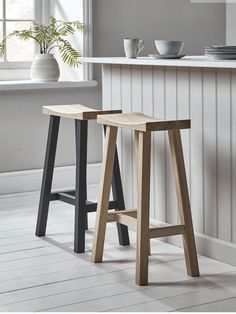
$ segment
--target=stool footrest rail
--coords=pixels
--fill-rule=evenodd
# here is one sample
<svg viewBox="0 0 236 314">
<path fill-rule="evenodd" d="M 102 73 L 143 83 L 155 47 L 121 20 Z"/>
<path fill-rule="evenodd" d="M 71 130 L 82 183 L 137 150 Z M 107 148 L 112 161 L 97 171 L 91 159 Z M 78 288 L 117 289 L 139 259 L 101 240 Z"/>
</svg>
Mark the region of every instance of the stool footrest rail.
<svg viewBox="0 0 236 314">
<path fill-rule="evenodd" d="M 158 226 L 150 225 L 149 228 L 149 237 L 150 239 L 154 238 L 170 236 L 181 235 L 185 234 L 185 225 L 179 224 L 181 225 L 172 225 L 162 222 L 158 222 Z M 125 210 L 123 211 L 113 212 L 109 212 L 107 218 L 107 222 L 117 222 L 128 226 L 131 230 L 136 231 L 137 229 L 137 210 Z"/>
<path fill-rule="evenodd" d="M 50 201 L 58 201 L 58 200 L 69 204 L 71 205 L 75 205 L 76 202 L 75 191 L 67 191 L 65 192 L 55 192 L 50 195 Z M 97 203 L 95 202 L 86 201 L 86 206 L 82 205 L 80 206 L 84 206 L 86 210 L 86 212 L 95 212 L 97 208 Z M 109 210 L 112 209 L 117 209 L 118 207 L 118 202 L 116 201 L 110 201 L 109 204 Z"/>
</svg>

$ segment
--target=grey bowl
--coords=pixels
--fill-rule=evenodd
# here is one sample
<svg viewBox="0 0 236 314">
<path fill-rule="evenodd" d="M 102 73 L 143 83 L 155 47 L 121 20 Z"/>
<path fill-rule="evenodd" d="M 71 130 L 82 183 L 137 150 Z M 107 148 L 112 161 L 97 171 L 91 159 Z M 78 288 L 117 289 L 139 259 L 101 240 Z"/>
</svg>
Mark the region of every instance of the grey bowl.
<svg viewBox="0 0 236 314">
<path fill-rule="evenodd" d="M 161 40 L 155 40 L 155 44 L 158 51 L 161 55 L 177 55 L 180 53 L 184 46 L 184 42 L 183 41 L 179 41 Z"/>
</svg>

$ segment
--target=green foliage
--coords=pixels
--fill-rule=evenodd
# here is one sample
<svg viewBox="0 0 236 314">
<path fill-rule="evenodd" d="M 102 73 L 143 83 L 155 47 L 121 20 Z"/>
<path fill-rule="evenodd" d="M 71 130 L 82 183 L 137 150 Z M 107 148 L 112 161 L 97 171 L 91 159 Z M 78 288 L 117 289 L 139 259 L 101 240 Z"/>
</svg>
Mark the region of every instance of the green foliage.
<svg viewBox="0 0 236 314">
<path fill-rule="evenodd" d="M 4 38 L 2 42 L 0 42 L 0 57 L 3 57 L 6 49 L 6 41 L 12 37 L 16 36 L 22 40 L 26 41 L 30 39 L 34 40 L 40 48 L 40 53 L 44 54 L 49 53 L 53 48 L 58 48 L 64 62 L 72 67 L 78 67 L 80 63 L 78 58 L 81 56 L 80 52 L 74 49 L 68 40 L 66 40 L 67 37 L 73 35 L 77 32 L 83 32 L 85 29 L 83 24 L 79 21 L 65 22 L 55 19 L 52 15 L 50 18 L 50 23 L 48 26 L 35 23 L 28 29 L 26 30 L 15 31 Z"/>
</svg>

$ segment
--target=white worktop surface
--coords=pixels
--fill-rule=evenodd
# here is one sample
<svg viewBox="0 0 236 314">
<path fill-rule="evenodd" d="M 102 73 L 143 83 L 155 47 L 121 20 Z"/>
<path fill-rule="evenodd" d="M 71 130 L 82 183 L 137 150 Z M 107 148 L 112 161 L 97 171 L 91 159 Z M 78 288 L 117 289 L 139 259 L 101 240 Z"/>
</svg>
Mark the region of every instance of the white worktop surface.
<svg viewBox="0 0 236 314">
<path fill-rule="evenodd" d="M 218 61 L 212 60 L 204 56 L 187 56 L 179 60 L 174 59 L 170 60 L 171 59 L 161 60 L 153 59 L 149 57 L 140 57 L 136 59 L 128 59 L 124 57 L 93 57 L 81 58 L 81 61 L 89 63 L 99 64 L 103 64 L 138 65 L 162 66 L 186 67 L 190 67 L 211 68 L 221 68 L 232 69 L 236 68 L 236 60 Z"/>
</svg>

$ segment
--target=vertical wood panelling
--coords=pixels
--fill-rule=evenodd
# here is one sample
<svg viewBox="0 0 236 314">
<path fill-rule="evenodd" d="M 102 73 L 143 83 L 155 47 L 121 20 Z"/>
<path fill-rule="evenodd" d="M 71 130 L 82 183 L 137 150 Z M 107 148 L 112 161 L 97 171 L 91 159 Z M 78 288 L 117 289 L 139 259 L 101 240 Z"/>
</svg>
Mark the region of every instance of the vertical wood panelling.
<svg viewBox="0 0 236 314">
<path fill-rule="evenodd" d="M 103 82 L 102 87 L 103 107 L 103 109 L 111 109 L 112 107 L 112 102 L 113 98 L 112 91 L 112 77 L 111 66 L 109 65 L 103 65 L 102 68 L 102 78 Z"/>
<path fill-rule="evenodd" d="M 232 149 L 231 153 L 232 161 L 231 165 L 232 167 L 231 172 L 232 170 L 232 184 L 231 188 L 232 198 L 232 221 L 231 225 L 232 229 L 232 240 L 235 244 L 236 242 L 236 192 L 235 194 L 236 188 L 236 70 L 232 70 L 231 92 L 231 135 L 232 133 L 231 141 Z"/>
<path fill-rule="evenodd" d="M 181 68 L 177 69 L 177 118 L 180 119 L 189 119 L 190 117 L 190 95 L 189 90 L 190 92 L 189 75 L 189 69 L 187 68 Z M 183 145 L 184 158 L 185 162 L 186 172 L 188 184 L 188 188 L 190 192 L 190 130 L 182 130 L 181 133 Z"/>
<path fill-rule="evenodd" d="M 217 129 L 218 173 L 218 222 L 219 220 L 218 229 L 218 235 L 221 240 L 231 241 L 231 195 L 231 126 L 231 111 L 230 82 L 230 74 L 229 70 L 221 70 L 217 72 Z"/>
<path fill-rule="evenodd" d="M 140 112 L 157 117 L 171 119 L 179 118 L 180 119 L 191 118 L 192 122 L 191 130 L 182 131 L 183 144 L 187 175 L 190 189 L 191 201 L 195 231 L 223 240 L 236 243 L 236 106 L 236 70 L 222 70 L 193 68 L 189 69 L 181 68 L 168 68 L 143 66 L 105 65 L 103 69 L 103 108 L 122 108 L 125 112 Z M 152 218 L 175 223 L 177 222 L 177 207 L 172 168 L 170 161 L 169 148 L 164 132 L 157 132 L 153 135 L 152 158 L 151 203 Z M 133 134 L 128 130 L 122 130 L 122 168 L 124 189 L 127 206 L 132 208 L 136 203 L 136 166 L 133 161 Z"/>
<path fill-rule="evenodd" d="M 154 132 L 153 136 L 154 140 L 153 152 L 154 158 L 154 200 L 156 208 L 155 209 L 155 219 L 163 221 L 166 221 L 166 205 L 165 188 L 166 184 L 165 171 L 166 166 L 165 141 L 165 136 L 164 132 Z M 157 68 L 155 66 L 153 72 L 154 82 L 153 86 L 154 90 L 154 116 L 161 119 L 165 119 L 165 73 L 164 68 Z"/>
<path fill-rule="evenodd" d="M 132 112 L 142 112 L 142 67 L 140 66 L 135 66 L 131 68 L 132 74 Z M 132 195 L 133 203 L 133 207 L 131 208 L 137 208 L 137 166 L 135 158 L 135 152 L 133 148 L 133 197 Z M 134 137 L 133 135 L 133 139 L 134 141 Z"/>
<path fill-rule="evenodd" d="M 103 65 L 102 68 L 102 78 L 103 82 L 102 87 L 102 93 L 103 109 L 107 110 L 112 109 L 112 103 L 114 100 L 113 90 L 112 85 L 112 66 L 108 65 Z M 114 87 L 116 83 L 117 82 L 114 82 Z"/>
<path fill-rule="evenodd" d="M 112 97 L 111 104 L 111 108 L 115 110 L 116 109 L 123 109 L 122 101 L 121 96 L 122 98 L 121 79 L 121 66 L 119 65 L 112 65 L 110 66 L 111 74 L 111 89 Z M 121 159 L 122 153 L 122 147 L 121 134 L 120 130 L 118 131 L 117 142 L 118 153 L 120 164 L 121 169 L 122 167 L 122 157 Z"/>
<path fill-rule="evenodd" d="M 166 136 L 166 198 L 167 220 L 168 223 L 177 223 L 177 203 L 173 171 L 173 168 L 170 156 L 170 151 L 168 139 L 168 136 Z M 177 115 L 177 84 L 176 80 L 177 74 L 175 68 L 166 68 L 165 71 L 165 119 L 176 119 Z"/>
<path fill-rule="evenodd" d="M 180 68 L 178 69 L 177 70 L 177 118 L 180 119 L 189 119 L 190 117 L 190 92 L 189 75 L 190 77 L 189 70 L 186 68 Z M 184 153 L 186 157 L 185 156 L 186 171 L 188 180 L 189 180 L 190 172 L 190 164 L 189 155 L 190 147 L 189 143 L 190 139 L 190 131 L 188 130 L 184 130 L 182 131 L 181 132 L 182 136 Z"/>
<path fill-rule="evenodd" d="M 111 66 L 112 74 L 112 85 L 111 83 L 112 89 L 112 108 L 115 109 L 122 109 L 121 92 L 121 66 L 119 65 L 113 65 Z"/>
<path fill-rule="evenodd" d="M 202 97 L 203 99 L 202 90 L 202 74 L 201 69 L 191 69 L 190 76 L 190 116 L 192 121 L 191 132 L 191 171 L 191 180 L 190 184 L 191 190 L 191 203 L 193 215 L 193 220 L 195 228 L 195 231 L 202 233 L 204 228 L 204 222 L 203 218 L 204 214 L 203 209 L 203 148 L 203 126 Z"/>
<path fill-rule="evenodd" d="M 203 162 L 204 184 L 204 232 L 205 234 L 213 237 L 217 237 L 217 178 L 217 144 L 216 142 L 217 138 L 216 136 L 217 132 L 216 109 L 217 102 L 216 99 L 216 73 L 214 69 L 205 69 L 203 72 L 203 130 L 204 134 L 203 139 Z"/>
<path fill-rule="evenodd" d="M 142 71 L 142 85 L 143 83 L 142 92 L 143 113 L 150 116 L 153 116 L 154 114 L 153 95 L 154 97 L 153 90 L 153 68 L 151 67 L 144 67 Z M 150 216 L 155 219 L 155 212 L 154 214 L 155 209 L 154 202 L 154 182 L 153 167 L 154 163 L 153 152 L 151 155 L 151 170 L 150 183 L 151 181 L 150 190 Z M 153 151 L 153 133 L 152 136 L 152 144 L 151 151 Z"/>
<path fill-rule="evenodd" d="M 126 129 L 121 129 L 122 139 L 122 166 L 124 194 L 127 208 L 132 208 L 133 178 L 133 153 L 132 155 L 133 147 L 133 132 Z M 122 108 L 124 112 L 132 112 L 132 83 L 131 66 L 121 66 L 122 72 L 121 88 L 122 92 L 121 98 L 122 104 Z"/>
</svg>

